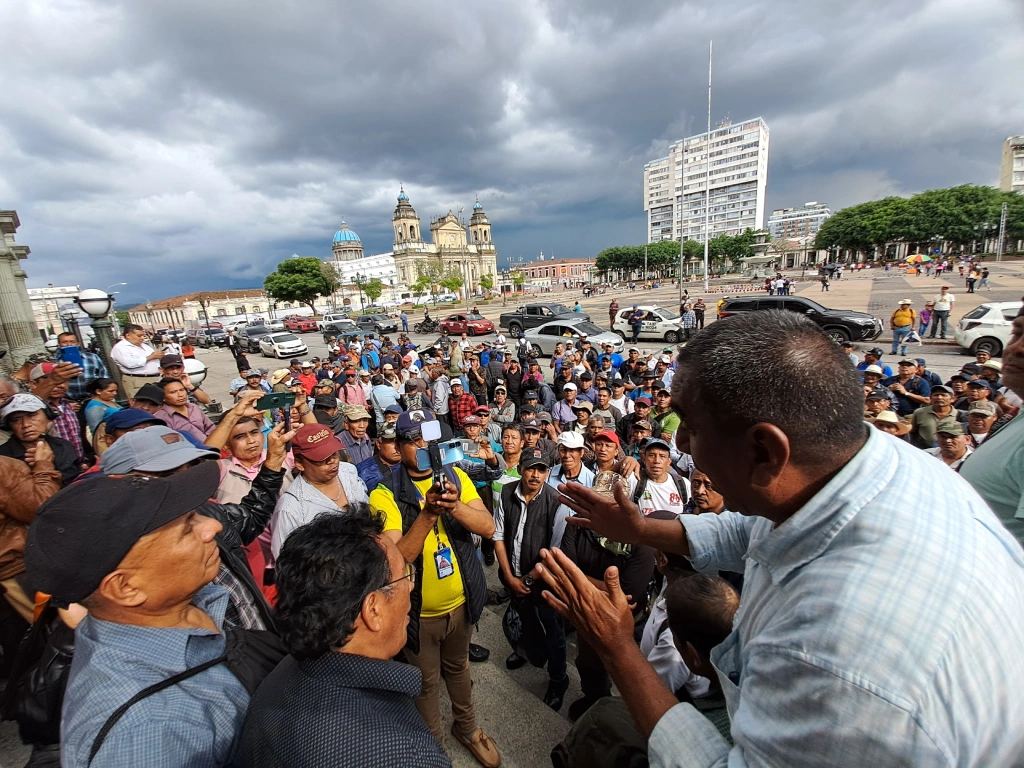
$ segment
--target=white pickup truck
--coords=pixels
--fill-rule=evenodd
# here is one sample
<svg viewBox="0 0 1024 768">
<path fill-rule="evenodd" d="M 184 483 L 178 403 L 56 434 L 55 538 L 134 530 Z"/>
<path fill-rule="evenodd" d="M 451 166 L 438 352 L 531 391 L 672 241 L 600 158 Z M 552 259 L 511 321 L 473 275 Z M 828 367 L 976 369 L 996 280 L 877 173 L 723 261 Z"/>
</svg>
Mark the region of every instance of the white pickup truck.
<svg viewBox="0 0 1024 768">
<path fill-rule="evenodd" d="M 327 314 L 317 321 L 318 330 L 322 333 L 325 324 L 335 322 L 342 320 L 348 319 L 348 315 L 344 314 Z"/>
</svg>

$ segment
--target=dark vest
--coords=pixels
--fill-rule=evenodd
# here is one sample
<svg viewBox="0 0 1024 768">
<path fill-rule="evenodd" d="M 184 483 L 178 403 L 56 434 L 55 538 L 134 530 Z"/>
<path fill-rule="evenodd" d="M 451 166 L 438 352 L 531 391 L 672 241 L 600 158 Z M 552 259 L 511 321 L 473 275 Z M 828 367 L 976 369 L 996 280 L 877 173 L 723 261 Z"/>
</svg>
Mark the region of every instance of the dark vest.
<svg viewBox="0 0 1024 768">
<path fill-rule="evenodd" d="M 551 547 L 551 541 L 556 514 L 561 504 L 557 491 L 545 482 L 540 491 L 528 505 L 526 510 L 527 518 L 524 528 L 522 541 L 518 552 L 521 575 L 527 575 L 540 560 L 540 549 Z M 505 484 L 502 488 L 500 497 L 502 508 L 505 512 L 503 533 L 505 545 L 510 557 L 514 555 L 513 551 L 515 536 L 519 526 L 522 508 L 520 500 L 515 494 L 522 481 L 518 480 Z"/>
<path fill-rule="evenodd" d="M 471 532 L 450 514 L 445 512 L 442 518 L 462 579 L 470 622 L 475 623 L 479 620 L 486 601 L 487 588 L 482 565 L 476 555 L 476 549 Z M 397 465 L 390 474 L 386 474 L 379 484 L 391 490 L 402 518 L 403 534 L 408 532 L 421 510 L 417 490 L 403 465 Z M 410 621 L 407 629 L 408 643 L 414 653 L 419 651 L 419 621 L 422 602 L 422 579 L 418 579 L 411 595 Z M 447 480 L 459 486 L 459 482 L 450 468 L 445 467 Z M 424 565 L 422 551 L 415 562 L 418 572 L 423 573 Z M 426 567 L 434 567 L 432 562 Z"/>
</svg>

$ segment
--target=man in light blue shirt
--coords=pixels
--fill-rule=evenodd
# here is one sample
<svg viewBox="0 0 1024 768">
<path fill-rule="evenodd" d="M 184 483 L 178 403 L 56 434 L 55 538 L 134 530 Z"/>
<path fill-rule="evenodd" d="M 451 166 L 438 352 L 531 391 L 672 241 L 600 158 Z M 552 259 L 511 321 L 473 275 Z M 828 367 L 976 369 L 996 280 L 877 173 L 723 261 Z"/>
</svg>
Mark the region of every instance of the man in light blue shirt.
<svg viewBox="0 0 1024 768">
<path fill-rule="evenodd" d="M 645 544 L 686 555 L 698 571 L 744 570 L 744 587 L 732 634 L 711 653 L 731 719 L 732 748 L 690 704 L 679 704 L 631 643 L 633 623 L 616 575 L 607 580 L 607 594 L 588 582 L 561 555 L 545 559 L 545 578 L 559 597 L 562 611 L 595 644 L 647 742 L 651 766 L 1019 766 L 1024 752 L 1024 655 L 1024 552 L 980 498 L 964 481 L 920 451 L 862 423 L 862 388 L 844 353 L 807 319 L 791 313 L 765 312 L 724 319 L 700 333 L 681 351 L 672 402 L 682 422 L 676 439 L 736 512 L 681 517 L 678 522 L 643 518 L 620 487 L 613 501 L 571 484 L 560 487 L 584 526 L 616 541 Z"/>
<path fill-rule="evenodd" d="M 66 766 L 225 766 L 244 719 L 251 695 L 222 659 L 226 648 L 225 629 L 240 618 L 231 606 L 229 586 L 211 584 L 221 568 L 216 536 L 222 524 L 193 511 L 214 495 L 220 475 L 216 462 L 208 462 L 169 478 L 100 476 L 65 488 L 41 507 L 28 535 L 25 558 L 29 578 L 59 604 L 80 603 L 90 611 L 76 629 L 76 645 L 63 703 L 61 730 L 61 765 Z M 149 687 L 197 667 L 199 671 L 132 704 L 118 719 L 114 712 Z"/>
</svg>

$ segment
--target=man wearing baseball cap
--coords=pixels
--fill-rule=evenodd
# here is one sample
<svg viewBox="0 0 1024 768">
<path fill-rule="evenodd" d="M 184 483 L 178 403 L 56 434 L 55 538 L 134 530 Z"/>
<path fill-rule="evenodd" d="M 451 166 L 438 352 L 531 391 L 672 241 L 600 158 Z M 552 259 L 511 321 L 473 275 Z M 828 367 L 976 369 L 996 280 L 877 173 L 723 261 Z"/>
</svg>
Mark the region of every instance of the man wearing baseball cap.
<svg viewBox="0 0 1024 768">
<path fill-rule="evenodd" d="M 191 403 L 207 404 L 211 402 L 210 396 L 198 385 L 193 384 L 191 378 L 185 369 L 184 360 L 180 354 L 166 354 L 159 361 L 160 379 L 175 379 L 181 381 L 185 387 Z M 247 381 L 251 371 L 247 371 L 244 375 Z"/>
<path fill-rule="evenodd" d="M 876 366 L 880 368 L 883 376 L 887 378 L 893 376 L 893 372 L 889 366 L 881 363 L 881 359 L 884 354 L 883 350 L 878 347 L 873 347 L 865 351 L 863 361 L 857 365 L 857 369 L 861 371 L 865 370 L 870 366 Z"/>
<path fill-rule="evenodd" d="M 970 404 L 966 413 L 966 435 L 970 449 L 977 449 L 989 436 L 990 432 L 998 417 L 998 409 L 995 403 L 989 401 L 981 400 Z"/>
<path fill-rule="evenodd" d="M 631 497 L 645 516 L 656 510 L 665 510 L 678 514 L 683 514 L 690 495 L 689 481 L 681 476 L 670 473 L 671 463 L 671 450 L 667 441 L 657 437 L 650 437 L 640 447 L 640 454 L 642 458 L 642 469 L 640 479 Z"/>
<path fill-rule="evenodd" d="M 940 422 L 936 429 L 938 445 L 934 448 L 925 449 L 927 453 L 941 460 L 953 470 L 958 470 L 960 466 L 973 451 L 967 441 L 967 437 L 961 423 L 951 418 Z"/>
<path fill-rule="evenodd" d="M 897 402 L 896 410 L 899 416 L 908 417 L 917 409 L 930 403 L 931 385 L 917 374 L 917 360 L 912 358 L 904 358 L 899 361 L 897 375 L 882 381 L 882 385 L 895 395 Z"/>
<path fill-rule="evenodd" d="M 62 484 L 67 485 L 82 473 L 82 465 L 77 451 L 72 443 L 62 438 L 49 434 L 50 425 L 61 413 L 33 394 L 19 393 L 8 399 L 0 410 L 0 429 L 10 430 L 12 438 L 0 446 L 0 455 L 24 462 L 31 467 L 38 452 L 47 452 L 39 443 L 45 443 L 51 454 L 54 467 L 60 473 Z"/>
<path fill-rule="evenodd" d="M 576 420 L 576 415 L 574 410 L 577 406 L 577 399 L 578 389 L 576 384 L 571 381 L 562 385 L 562 399 L 555 403 L 551 411 L 552 420 L 556 423 L 560 430 L 564 430 L 572 428 Z"/>
<path fill-rule="evenodd" d="M 330 427 L 320 424 L 307 424 L 298 429 L 292 442 L 292 450 L 295 463 L 296 477 L 279 499 L 270 527 L 272 532 L 271 551 L 276 558 L 287 538 L 295 529 L 309 522 L 320 513 L 338 514 L 354 512 L 368 501 L 366 486 L 353 465 L 341 458 L 343 444 Z"/>
<path fill-rule="evenodd" d="M 912 331 L 917 315 L 911 307 L 912 301 L 908 299 L 900 299 L 898 308 L 891 314 L 889 326 L 893 334 L 891 354 L 900 354 L 906 357 L 907 353 L 907 338 Z"/>
<path fill-rule="evenodd" d="M 422 424 L 438 421 L 429 410 L 415 410 L 402 413 L 396 425 L 401 467 L 387 475 L 370 494 L 370 509 L 385 518 L 385 534 L 394 539 L 406 560 L 415 564 L 420 577 L 412 593 L 406 659 L 423 673 L 423 686 L 416 705 L 433 734 L 442 742 L 439 690 L 443 666 L 445 684 L 453 706 L 452 735 L 470 751 L 481 765 L 497 768 L 502 760 L 493 740 L 476 725 L 469 668 L 469 648 L 474 624 L 478 621 L 486 601 L 487 589 L 482 565 L 478 559 L 473 534 L 489 539 L 496 532 L 493 517 L 486 509 L 469 477 L 460 468 L 444 468 L 444 489 L 435 485 L 432 469 L 421 470 L 418 452 L 428 446 L 422 435 Z"/>
<path fill-rule="evenodd" d="M 345 418 L 344 429 L 339 435 L 344 448 L 353 464 L 358 464 L 373 455 L 373 444 L 371 438 L 367 436 L 371 416 L 366 407 L 359 405 L 348 405 L 343 410 Z"/>
<path fill-rule="evenodd" d="M 544 638 L 549 682 L 543 701 L 556 712 L 561 709 L 564 695 L 569 683 L 566 670 L 566 647 L 564 626 L 557 612 L 541 598 L 538 566 L 541 550 L 560 546 L 570 510 L 561 503 L 558 492 L 546 482 L 550 470 L 540 449 L 526 449 L 521 454 L 518 466 L 520 478 L 505 484 L 495 501 L 494 516 L 495 530 L 494 539 L 500 579 L 510 593 L 512 606 L 518 611 L 524 623 L 523 637 Z M 505 666 L 514 669 L 523 666 L 527 659 L 514 649 Z"/>
<path fill-rule="evenodd" d="M 583 462 L 585 442 L 584 436 L 579 433 L 570 431 L 559 434 L 557 442 L 559 458 L 559 464 L 553 468 L 548 479 L 549 484 L 557 488 L 558 484 L 572 482 L 581 484 L 588 488 L 593 486 L 595 475 Z"/>
<path fill-rule="evenodd" d="M 25 559 L 30 581 L 60 605 L 81 604 L 90 612 L 76 628 L 74 657 L 64 694 L 60 761 L 65 765 L 97 765 L 225 765 L 246 713 L 250 693 L 225 662 L 226 634 L 242 630 L 227 627 L 232 592 L 227 586 L 215 583 L 223 566 L 216 538 L 222 531 L 221 523 L 203 513 L 220 477 L 217 464 L 212 461 L 168 477 L 101 477 L 67 487 L 40 507 L 27 539 Z M 147 690 L 178 675 L 185 678 L 157 691 Z M 127 704 L 127 709 L 115 718 L 115 712 Z"/>
</svg>

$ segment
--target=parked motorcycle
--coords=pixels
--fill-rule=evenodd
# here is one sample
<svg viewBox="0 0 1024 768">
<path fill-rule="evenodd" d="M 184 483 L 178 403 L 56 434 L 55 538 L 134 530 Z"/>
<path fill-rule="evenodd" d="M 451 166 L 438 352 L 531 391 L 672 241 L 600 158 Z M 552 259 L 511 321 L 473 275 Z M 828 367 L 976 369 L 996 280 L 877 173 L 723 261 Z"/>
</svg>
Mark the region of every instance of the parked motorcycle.
<svg viewBox="0 0 1024 768">
<path fill-rule="evenodd" d="M 417 333 L 429 333 L 438 332 L 440 325 L 438 321 L 433 319 L 422 321 L 414 325 L 413 330 Z"/>
</svg>

